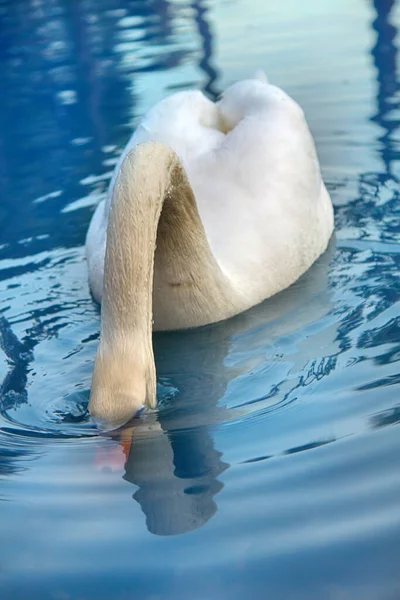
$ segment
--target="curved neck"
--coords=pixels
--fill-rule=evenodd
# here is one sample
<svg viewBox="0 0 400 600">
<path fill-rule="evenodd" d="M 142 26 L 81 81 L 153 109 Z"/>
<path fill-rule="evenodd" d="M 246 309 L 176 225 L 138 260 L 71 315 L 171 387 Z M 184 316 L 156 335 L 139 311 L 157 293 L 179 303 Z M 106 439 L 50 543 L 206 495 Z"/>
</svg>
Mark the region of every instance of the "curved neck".
<svg viewBox="0 0 400 600">
<path fill-rule="evenodd" d="M 198 211 L 195 198 L 181 163 L 172 149 L 162 144 L 152 142 L 137 146 L 125 157 L 115 183 L 108 223 L 102 308 L 103 338 L 111 343 L 115 336 L 131 337 L 137 334 L 143 341 L 143 336 L 150 340 L 154 314 L 154 329 L 171 329 L 191 327 L 217 321 L 237 312 L 233 304 L 231 284 L 221 270 L 211 251 Z"/>
<path fill-rule="evenodd" d="M 142 338 L 151 336 L 152 312 L 151 300 L 152 294 L 154 257 L 158 223 L 162 209 L 163 199 L 170 184 L 170 178 L 173 167 L 173 158 L 155 145 L 151 144 L 142 147 L 136 147 L 124 158 L 115 182 L 108 219 L 102 305 L 102 339 L 112 345 L 115 338 L 136 335 Z"/>
</svg>

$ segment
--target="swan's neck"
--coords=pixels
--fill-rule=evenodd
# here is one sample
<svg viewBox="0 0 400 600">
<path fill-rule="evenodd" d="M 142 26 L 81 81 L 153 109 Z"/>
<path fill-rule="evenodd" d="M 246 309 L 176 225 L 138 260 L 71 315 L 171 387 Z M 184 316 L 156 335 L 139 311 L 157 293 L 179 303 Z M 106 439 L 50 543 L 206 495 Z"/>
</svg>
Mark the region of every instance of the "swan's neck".
<svg viewBox="0 0 400 600">
<path fill-rule="evenodd" d="M 102 306 L 102 321 L 100 343 L 93 376 L 90 409 L 101 420 L 127 421 L 144 404 L 153 407 L 155 403 L 155 369 L 152 349 L 153 301 L 157 329 L 194 326 L 218 320 L 237 312 L 232 308 L 228 282 L 211 252 L 198 212 L 193 192 L 177 156 L 170 148 L 158 143 L 146 143 L 133 149 L 124 159 L 115 183 L 108 222 Z"/>
<path fill-rule="evenodd" d="M 163 203 L 163 199 L 169 186 L 170 174 L 173 167 L 171 158 L 153 148 L 144 147 L 136 147 L 124 159 L 115 182 L 108 220 L 102 304 L 102 340 L 110 344 L 121 338 L 142 341 L 150 339 L 152 324 L 152 297 L 154 258 L 158 225 Z"/>
</svg>

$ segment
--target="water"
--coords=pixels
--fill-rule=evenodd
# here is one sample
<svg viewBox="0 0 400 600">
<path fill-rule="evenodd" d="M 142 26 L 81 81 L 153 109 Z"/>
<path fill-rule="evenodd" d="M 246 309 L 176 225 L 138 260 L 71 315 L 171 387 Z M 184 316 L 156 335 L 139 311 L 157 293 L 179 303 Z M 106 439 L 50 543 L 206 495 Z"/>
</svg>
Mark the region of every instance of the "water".
<svg viewBox="0 0 400 600">
<path fill-rule="evenodd" d="M 243 599 L 394 600 L 400 597 L 398 559 L 400 547 L 399 394 L 399 263 L 400 87 L 396 70 L 400 5 L 390 0 L 307 0 L 303 2 L 226 1 L 2 0 L 0 4 L 0 385 L 0 596 L 12 600 Z M 105 192 L 115 162 L 139 116 L 164 95 L 178 89 L 201 87 L 213 98 L 229 84 L 261 67 L 302 104 L 315 137 L 324 175 L 335 204 L 336 234 L 327 252 L 301 281 L 275 298 L 230 321 L 194 331 L 154 336 L 160 404 L 156 415 L 145 415 L 119 438 L 99 437 L 86 413 L 91 374 L 99 329 L 99 312 L 88 291 L 83 245 L 91 213 Z"/>
</svg>

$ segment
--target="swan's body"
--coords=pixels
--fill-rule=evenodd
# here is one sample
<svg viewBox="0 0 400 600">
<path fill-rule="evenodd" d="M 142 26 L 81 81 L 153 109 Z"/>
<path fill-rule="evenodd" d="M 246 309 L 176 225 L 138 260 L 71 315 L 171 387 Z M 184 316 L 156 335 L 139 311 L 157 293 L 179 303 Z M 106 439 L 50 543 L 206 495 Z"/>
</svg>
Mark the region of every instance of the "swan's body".
<svg viewBox="0 0 400 600">
<path fill-rule="evenodd" d="M 130 418 L 142 404 L 155 405 L 155 371 L 151 343 L 151 327 L 159 330 L 197 326 L 227 318 L 258 303 L 290 285 L 304 273 L 325 249 L 333 229 L 332 205 L 322 179 L 313 141 L 301 108 L 280 89 L 258 80 L 248 80 L 231 86 L 216 105 L 197 92 L 181 92 L 162 101 L 147 114 L 132 137 L 120 160 L 111 183 L 107 200 L 99 205 L 93 217 L 87 236 L 87 252 L 90 285 L 95 298 L 102 303 L 102 330 L 93 379 L 90 410 L 98 418 L 120 424 Z"/>
</svg>

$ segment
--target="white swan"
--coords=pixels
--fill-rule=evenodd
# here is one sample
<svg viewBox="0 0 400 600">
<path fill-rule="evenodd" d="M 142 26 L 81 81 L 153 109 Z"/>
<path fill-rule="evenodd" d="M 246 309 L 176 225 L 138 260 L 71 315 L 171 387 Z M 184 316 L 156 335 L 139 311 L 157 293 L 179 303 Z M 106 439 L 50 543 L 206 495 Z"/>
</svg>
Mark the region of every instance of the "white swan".
<svg viewBox="0 0 400 600">
<path fill-rule="evenodd" d="M 156 378 L 152 344 L 152 330 L 187 328 L 225 319 L 249 308 L 290 285 L 303 274 L 326 248 L 333 229 L 333 211 L 331 201 L 322 179 L 314 144 L 303 113 L 298 104 L 279 88 L 258 79 L 241 81 L 230 87 L 215 105 L 199 91 L 180 92 L 164 99 L 145 116 L 125 149 L 111 182 L 107 200 L 100 203 L 91 221 L 86 242 L 90 286 L 95 299 L 102 303 L 101 335 L 94 368 L 89 408 L 92 415 L 108 427 L 117 427 L 128 421 L 142 406 L 154 407 L 156 402 Z"/>
</svg>

